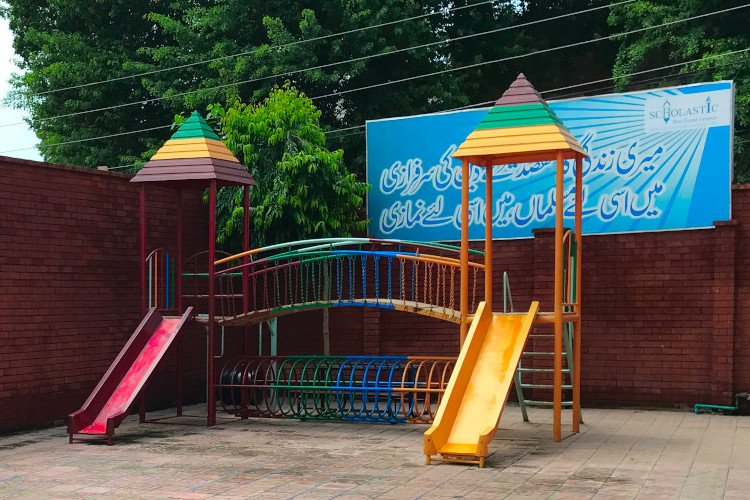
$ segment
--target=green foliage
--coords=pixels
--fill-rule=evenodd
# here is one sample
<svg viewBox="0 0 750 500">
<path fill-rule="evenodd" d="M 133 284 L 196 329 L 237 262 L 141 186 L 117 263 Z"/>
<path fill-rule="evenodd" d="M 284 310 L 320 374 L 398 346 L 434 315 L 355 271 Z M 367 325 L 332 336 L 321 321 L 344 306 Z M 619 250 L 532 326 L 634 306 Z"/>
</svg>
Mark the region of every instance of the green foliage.
<svg viewBox="0 0 750 500">
<path fill-rule="evenodd" d="M 311 98 L 448 68 L 452 63 L 437 46 L 343 64 L 334 63 L 444 39 L 445 16 L 438 15 L 403 23 L 305 43 L 298 42 L 434 11 L 441 8 L 443 2 L 436 0 L 329 0 L 323 2 L 280 1 L 276 2 L 248 2 L 241 0 L 226 0 L 218 2 L 198 2 L 165 16 L 150 17 L 170 41 L 157 48 L 143 50 L 153 58 L 155 68 L 176 62 L 205 59 L 243 51 L 243 57 L 222 59 L 205 66 L 186 68 L 188 76 L 184 80 L 164 79 L 158 74 L 143 80 L 154 94 L 176 94 L 196 86 L 184 82 L 200 81 L 202 87 L 252 80 L 237 86 L 179 97 L 185 110 L 200 108 L 208 102 L 228 102 L 238 95 L 244 102 L 254 102 L 266 95 L 281 79 L 269 76 L 291 72 L 283 77 Z M 317 99 L 314 104 L 322 111 L 321 120 L 327 128 L 342 128 L 364 124 L 365 120 L 398 115 L 429 112 L 462 105 L 468 102 L 455 75 L 446 74 L 420 80 Z M 364 141 L 361 133 L 335 139 L 359 174 L 364 172 Z M 302 72 L 297 70 L 313 67 L 318 69 Z"/>
<path fill-rule="evenodd" d="M 168 2 L 117 0 L 20 0 L 6 2 L 1 14 L 7 18 L 14 33 L 14 45 L 23 74 L 13 78 L 14 93 L 8 98 L 11 103 L 29 110 L 31 125 L 41 141 L 41 151 L 46 160 L 86 166 L 129 164 L 140 158 L 143 151 L 154 147 L 168 137 L 168 130 L 137 135 L 122 135 L 115 138 L 58 146 L 51 144 L 125 132 L 168 124 L 171 115 L 156 103 L 145 103 L 139 106 L 49 120 L 53 116 L 105 107 L 118 103 L 141 100 L 152 96 L 137 78 L 46 94 L 41 93 L 54 89 L 93 82 L 135 72 L 138 63 L 147 61 L 147 55 L 139 53 L 139 47 L 161 45 L 165 40 L 163 34 L 155 29 L 145 15 L 154 11 L 167 12 Z"/>
<path fill-rule="evenodd" d="M 747 152 L 750 135 L 750 55 L 746 53 L 729 56 L 716 56 L 726 52 L 746 49 L 750 44 L 750 9 L 742 9 L 729 13 L 707 17 L 629 36 L 622 40 L 613 70 L 615 77 L 646 69 L 693 60 L 698 62 L 660 72 L 667 75 L 648 81 L 649 87 L 690 83 L 715 80 L 734 80 L 736 85 L 736 102 L 735 180 L 739 182 L 750 182 L 750 157 Z M 614 9 L 609 18 L 610 24 L 616 27 L 618 32 L 656 25 L 672 20 L 682 19 L 735 6 L 737 2 L 720 0 L 709 2 L 698 0 L 638 0 L 633 3 Z M 618 79 L 619 88 L 630 88 L 631 78 Z"/>
<path fill-rule="evenodd" d="M 218 103 L 209 106 L 209 118 L 216 121 L 221 134 L 230 150 L 244 163 L 259 184 L 251 190 L 251 236 L 253 245 L 257 246 L 312 237 L 346 236 L 366 230 L 367 221 L 360 218 L 360 211 L 369 185 L 359 181 L 345 167 L 342 150 L 331 151 L 327 149 L 325 135 L 320 125 L 321 114 L 310 99 L 288 84 L 280 88 L 272 89 L 268 97 L 256 105 L 246 104 L 237 99 L 226 107 Z M 235 188 L 225 188 L 220 191 L 217 201 L 218 217 L 218 241 L 226 246 L 236 249 L 241 238 L 243 213 L 241 191 Z"/>
<path fill-rule="evenodd" d="M 257 102 L 286 79 L 316 103 L 324 131 L 363 125 L 366 120 L 431 112 L 494 99 L 521 70 L 543 91 L 571 85 L 698 58 L 705 61 L 660 73 L 666 76 L 641 83 L 626 78 L 618 80 L 620 90 L 730 78 L 737 82 L 737 131 L 744 141 L 750 128 L 750 63 L 747 55 L 706 60 L 706 56 L 748 47 L 749 8 L 628 36 L 620 40 L 607 40 L 607 35 L 739 5 L 730 0 L 645 0 L 537 24 L 528 23 L 606 4 L 603 0 L 424 0 L 351 0 L 250 2 L 241 0 L 7 0 L 1 14 L 9 19 L 23 75 L 15 78 L 12 103 L 30 110 L 32 126 L 40 138 L 43 156 L 49 160 L 89 166 L 139 163 L 170 135 L 167 129 L 60 146 L 52 144 L 166 125 L 174 115 L 205 107 L 211 103 Z M 357 175 L 364 173 L 364 137 L 361 129 L 328 136 L 332 143 L 346 152 L 345 162 Z M 150 71 L 157 73 L 52 93 L 45 91 Z M 135 101 L 139 105 L 50 120 L 50 116 L 101 108 Z M 544 95 L 549 98 L 574 96 L 576 92 L 608 92 L 614 89 L 606 85 Z M 500 58 L 512 58 L 536 52 L 530 56 L 445 73 L 441 72 Z M 370 29 L 358 29 L 425 14 L 435 15 Z M 426 44 L 431 46 L 362 60 L 356 59 Z M 591 39 L 600 41 L 561 50 L 544 50 Z M 750 180 L 750 166 L 739 165 L 738 180 Z M 430 73 L 435 75 L 384 86 L 379 84 Z M 735 158 L 748 158 L 739 140 Z M 343 36 L 328 36 L 343 31 L 353 31 Z"/>
</svg>

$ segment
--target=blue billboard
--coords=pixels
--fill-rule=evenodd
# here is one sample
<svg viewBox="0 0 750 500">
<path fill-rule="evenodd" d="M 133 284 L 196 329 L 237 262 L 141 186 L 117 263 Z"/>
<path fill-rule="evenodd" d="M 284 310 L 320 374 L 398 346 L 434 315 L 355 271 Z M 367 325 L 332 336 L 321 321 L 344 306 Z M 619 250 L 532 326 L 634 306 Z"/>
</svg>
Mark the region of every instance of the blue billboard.
<svg viewBox="0 0 750 500">
<path fill-rule="evenodd" d="M 734 88 L 730 80 L 696 85 L 548 102 L 552 109 L 590 155 L 583 163 L 583 232 L 589 234 L 685 229 L 711 227 L 714 221 L 730 219 L 731 159 Z M 367 176 L 372 188 L 368 196 L 369 231 L 372 236 L 430 241 L 447 241 L 460 239 L 460 204 L 461 164 L 451 156 L 487 112 L 483 109 L 367 121 Z M 490 179 L 493 184 L 493 233 L 495 238 L 530 237 L 534 228 L 554 226 L 554 161 L 494 166 Z M 470 239 L 483 239 L 486 168 L 470 167 Z M 564 208 L 571 227 L 574 210 L 574 174 L 571 162 L 566 162 Z"/>
</svg>

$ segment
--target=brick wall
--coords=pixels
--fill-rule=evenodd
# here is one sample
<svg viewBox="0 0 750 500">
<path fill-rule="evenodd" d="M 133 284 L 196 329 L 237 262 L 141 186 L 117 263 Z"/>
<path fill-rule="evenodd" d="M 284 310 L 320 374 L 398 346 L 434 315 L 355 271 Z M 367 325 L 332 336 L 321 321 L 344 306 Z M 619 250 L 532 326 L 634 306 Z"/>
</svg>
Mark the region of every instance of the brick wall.
<svg viewBox="0 0 750 500">
<path fill-rule="evenodd" d="M 0 409 L 0 429 L 34 426 L 61 419 L 81 405 L 141 319 L 138 244 L 138 188 L 124 175 L 0 157 L 0 330 Z M 151 242 L 175 249 L 174 191 L 148 188 L 148 235 Z M 203 393 L 200 382 L 204 377 L 205 337 L 194 326 L 183 335 L 187 354 L 186 397 L 194 399 Z M 200 199 L 200 191 L 185 192 L 185 219 L 191 227 L 184 240 L 186 255 L 205 247 L 206 211 Z M 169 404 L 174 391 L 161 390 L 174 384 L 174 355 L 172 351 L 151 385 L 154 403 Z"/>
<path fill-rule="evenodd" d="M 0 430 L 51 423 L 66 416 L 81 404 L 140 320 L 137 227 L 138 190 L 122 175 L 0 157 L 0 357 Z M 663 405 L 702 402 L 728 403 L 733 392 L 750 389 L 750 293 L 750 186 L 737 186 L 733 191 L 733 222 L 717 224 L 714 229 L 585 237 L 583 279 L 583 396 L 585 404 Z M 330 310 L 331 354 L 378 354 L 455 355 L 458 350 L 458 326 L 406 313 L 355 308 Z M 516 311 L 527 307 L 532 299 L 541 301 L 543 308 L 551 306 L 552 238 L 549 231 L 539 229 L 531 239 L 494 242 L 495 310 L 502 309 L 502 272 L 509 272 Z M 279 354 L 323 353 L 322 311 L 310 311 L 279 319 Z M 194 324 L 183 335 L 186 401 L 202 400 L 205 388 L 205 333 Z M 149 188 L 149 246 L 174 247 L 174 191 Z M 197 190 L 185 193 L 185 256 L 206 248 L 206 209 Z M 163 362 L 149 386 L 149 401 L 153 406 L 174 404 L 174 348 Z M 240 329 L 228 329 L 225 356 L 217 365 L 243 351 L 257 352 L 257 335 L 252 328 L 245 339 Z"/>
<path fill-rule="evenodd" d="M 702 230 L 591 236 L 584 237 L 582 392 L 584 405 L 690 405 L 697 402 L 730 403 L 733 392 L 750 390 L 750 365 L 744 361 L 750 353 L 750 294 L 748 287 L 750 276 L 750 191 L 749 187 L 736 187 L 733 193 L 733 210 L 735 221 L 718 222 L 714 228 Z M 458 326 L 441 321 L 400 312 L 365 310 L 362 315 L 363 342 L 361 351 L 349 351 L 354 354 L 456 355 L 458 350 Z M 539 300 L 543 310 L 552 308 L 553 232 L 539 229 L 531 239 L 494 242 L 495 311 L 502 308 L 502 272 L 509 273 L 516 311 L 527 308 L 531 300 Z M 300 322 L 293 330 L 279 333 L 294 337 L 285 341 L 298 346 L 296 339 L 318 338 L 319 333 Z M 534 339 L 530 348 L 536 351 L 551 351 L 550 340 Z M 343 322 L 343 328 L 354 328 L 355 323 Z M 552 333 L 539 327 L 535 333 Z M 535 377 L 536 384 L 546 382 Z M 342 312 L 333 310 L 332 317 Z"/>
<path fill-rule="evenodd" d="M 735 281 L 735 303 L 733 375 L 735 392 L 750 392 L 750 185 L 736 186 L 733 192 L 733 218 L 739 223 L 736 227 Z"/>
</svg>

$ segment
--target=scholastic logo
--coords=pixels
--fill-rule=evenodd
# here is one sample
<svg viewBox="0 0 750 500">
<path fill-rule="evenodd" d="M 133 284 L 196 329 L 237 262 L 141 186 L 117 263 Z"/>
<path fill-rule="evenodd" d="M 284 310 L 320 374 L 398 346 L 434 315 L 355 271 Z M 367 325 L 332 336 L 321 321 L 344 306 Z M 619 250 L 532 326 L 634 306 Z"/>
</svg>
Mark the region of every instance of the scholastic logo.
<svg viewBox="0 0 750 500">
<path fill-rule="evenodd" d="M 729 125 L 730 107 L 726 98 L 730 92 L 697 93 L 695 94 L 662 96 L 664 97 L 649 96 L 646 100 L 644 121 L 646 131 L 694 129 L 725 125 Z"/>
</svg>

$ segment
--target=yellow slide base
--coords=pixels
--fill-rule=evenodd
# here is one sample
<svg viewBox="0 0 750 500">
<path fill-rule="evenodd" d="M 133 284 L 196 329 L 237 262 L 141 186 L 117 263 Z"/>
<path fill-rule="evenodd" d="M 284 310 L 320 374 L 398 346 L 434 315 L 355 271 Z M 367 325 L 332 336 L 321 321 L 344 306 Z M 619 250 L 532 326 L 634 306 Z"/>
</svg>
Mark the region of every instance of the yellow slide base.
<svg viewBox="0 0 750 500">
<path fill-rule="evenodd" d="M 485 457 L 481 457 L 460 455 L 442 455 L 441 453 L 440 458 L 434 458 L 430 456 L 426 456 L 426 464 L 430 465 L 434 462 L 438 462 L 462 464 L 477 465 L 481 468 L 484 468 L 485 464 Z"/>
</svg>

